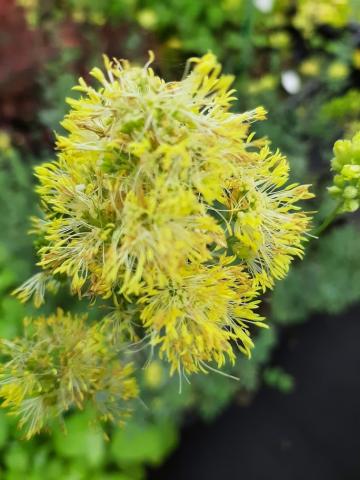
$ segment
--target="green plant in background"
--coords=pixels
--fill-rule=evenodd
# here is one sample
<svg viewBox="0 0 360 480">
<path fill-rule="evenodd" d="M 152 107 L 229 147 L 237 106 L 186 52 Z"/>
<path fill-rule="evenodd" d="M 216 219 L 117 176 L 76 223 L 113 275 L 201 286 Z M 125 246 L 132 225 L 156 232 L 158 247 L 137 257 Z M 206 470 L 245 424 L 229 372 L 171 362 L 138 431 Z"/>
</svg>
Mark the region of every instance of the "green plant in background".
<svg viewBox="0 0 360 480">
<path fill-rule="evenodd" d="M 348 0 L 321 0 L 315 4 L 314 0 L 299 0 L 298 2 L 296 14 L 294 18 L 294 25 L 298 28 L 303 31 L 306 36 L 310 35 L 318 25 L 328 25 L 337 28 L 344 27 L 348 22 L 351 12 L 351 7 Z"/>
<path fill-rule="evenodd" d="M 27 231 L 29 228 L 29 217 L 34 209 L 35 196 L 33 190 L 33 175 L 30 167 L 22 162 L 20 152 L 16 151 L 11 144 L 11 137 L 6 131 L 0 131 L 0 199 L 3 209 L 6 214 L 1 216 L 0 223 L 0 228 L 3 233 L 1 239 L 1 243 L 6 250 L 14 259 L 19 258 L 25 258 L 32 255 L 32 248 L 27 235 Z M 13 268 L 14 273 L 22 270 L 25 266 Z"/>
<path fill-rule="evenodd" d="M 76 81 L 76 77 L 73 71 L 72 67 L 79 57 L 79 53 L 75 47 L 71 49 L 65 49 L 61 52 L 60 56 L 56 58 L 56 61 L 50 61 L 44 70 L 41 79 L 44 91 L 44 108 L 39 112 L 40 120 L 45 125 L 54 130 L 58 127 L 61 120 L 68 111 L 68 107 L 62 100 L 69 95 L 73 86 Z M 51 90 L 44 87 L 50 83 L 52 86 Z"/>
<path fill-rule="evenodd" d="M 275 322 L 282 324 L 290 324 L 306 320 L 313 312 L 325 312 L 335 314 L 339 313 L 360 299 L 360 291 L 358 287 L 360 283 L 360 268 L 358 250 L 358 228 L 353 225 L 345 225 L 338 228 L 330 233 L 309 251 L 309 261 L 292 269 L 285 281 L 276 288 L 272 296 L 272 316 Z M 338 140 L 333 147 L 334 157 L 331 162 L 331 168 L 334 172 L 333 183 L 328 189 L 330 196 L 334 198 L 336 202 L 324 202 L 324 207 L 325 214 L 321 211 L 322 220 L 314 233 L 318 235 L 322 234 L 341 214 L 352 213 L 358 210 L 359 206 L 360 184 L 359 180 L 360 160 L 360 132 L 350 140 Z M 337 109 L 341 108 L 340 100 L 337 105 L 333 102 Z M 305 289 L 308 293 L 305 297 L 301 294 Z"/>
<path fill-rule="evenodd" d="M 320 115 L 324 121 L 328 120 L 335 124 L 335 123 L 340 124 L 343 130 L 345 130 L 345 136 L 350 139 L 360 128 L 360 115 L 359 111 L 360 97 L 360 91 L 356 89 L 351 89 L 343 95 L 341 95 L 325 103 L 322 107 Z"/>
<path fill-rule="evenodd" d="M 50 10 L 55 21 L 61 21 L 68 16 L 75 22 L 83 23 L 87 22 L 94 25 L 103 25 L 110 17 L 121 18 L 129 16 L 129 10 L 132 12 L 135 2 L 131 0 L 109 0 L 105 2 L 97 0 L 64 0 L 60 5 L 54 0 L 44 3 L 39 0 L 17 0 L 17 4 L 25 10 L 28 23 L 33 28 L 39 27 Z"/>
<path fill-rule="evenodd" d="M 119 429 L 114 433 L 111 444 L 106 441 L 102 433 L 93 428 L 89 428 L 89 424 L 92 420 L 92 413 L 89 409 L 71 416 L 67 423 L 66 437 L 63 431 L 55 427 L 52 436 L 48 438 L 37 438 L 27 442 L 19 440 L 19 436 L 16 432 L 15 425 L 1 412 L 0 423 L 1 476 L 6 480 L 21 480 L 25 476 L 33 480 L 47 479 L 48 480 L 141 480 L 145 478 L 144 464 L 157 466 L 174 447 L 177 441 L 177 431 L 171 423 L 162 423 L 156 424 L 150 421 L 142 421 L 136 424 L 130 422 L 125 429 Z"/>
<path fill-rule="evenodd" d="M 360 265 L 358 251 L 358 243 L 359 229 L 351 224 L 343 227 L 338 227 L 314 246 L 308 255 L 306 263 L 294 267 L 285 281 L 274 290 L 271 300 L 272 311 L 271 316 L 272 320 L 280 325 L 284 325 L 302 322 L 309 318 L 311 314 L 322 312 L 333 314 L 338 314 L 360 299 L 359 287 L 360 277 Z M 304 291 L 308 293 L 304 296 Z"/>
<path fill-rule="evenodd" d="M 263 374 L 264 376 L 264 380 L 265 384 L 273 388 L 276 388 L 283 393 L 291 393 L 294 389 L 295 385 L 294 378 L 290 375 L 285 372 L 281 367 L 270 367 L 265 369 Z"/>
<path fill-rule="evenodd" d="M 10 338 L 21 332 L 21 320 L 25 315 L 24 307 L 9 295 L 13 288 L 33 272 L 33 259 L 32 246 L 27 235 L 29 224 L 29 217 L 33 210 L 34 201 L 33 184 L 31 169 L 22 162 L 19 153 L 12 147 L 10 135 L 4 131 L 0 131 L 0 201 L 4 212 L 0 218 L 0 229 L 2 233 L 0 241 L 0 313 L 2 320 L 0 324 L 0 334 L 2 338 Z"/>
</svg>

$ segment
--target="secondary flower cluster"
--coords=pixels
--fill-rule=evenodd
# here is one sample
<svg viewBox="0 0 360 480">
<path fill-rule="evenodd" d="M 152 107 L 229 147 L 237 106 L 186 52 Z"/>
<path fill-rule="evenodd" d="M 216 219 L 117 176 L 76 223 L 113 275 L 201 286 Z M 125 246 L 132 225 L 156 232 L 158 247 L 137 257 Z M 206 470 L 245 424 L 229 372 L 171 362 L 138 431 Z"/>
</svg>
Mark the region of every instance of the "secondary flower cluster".
<svg viewBox="0 0 360 480">
<path fill-rule="evenodd" d="M 125 417 L 128 412 L 124 407 L 127 401 L 137 396 L 137 384 L 132 375 L 134 367 L 129 363 L 123 364 L 116 360 L 107 334 L 102 331 L 100 322 L 90 327 L 86 325 L 86 316 L 72 316 L 59 309 L 57 313 L 47 318 L 41 316 L 32 322 L 29 318 L 25 322 L 25 336 L 12 341 L 2 340 L 1 350 L 7 361 L 0 366 L 0 395 L 5 398 L 3 407 L 10 407 L 13 414 L 20 416 L 20 426 L 25 428 L 27 439 L 37 433 L 53 418 L 60 417 L 72 407 L 82 408 L 90 401 L 102 420 L 121 421 L 120 415 Z"/>
<path fill-rule="evenodd" d="M 184 375 L 223 366 L 226 360 L 235 361 L 235 346 L 249 356 L 253 343 L 250 337 L 250 325 L 265 326 L 263 319 L 255 312 L 260 294 L 286 275 L 292 258 L 303 255 L 303 241 L 309 226 L 309 216 L 300 209 L 296 202 L 312 197 L 306 185 L 287 185 L 289 166 L 286 158 L 278 152 L 272 153 L 266 140 L 255 140 L 249 128 L 254 121 L 264 119 L 266 112 L 261 108 L 240 114 L 229 111 L 233 101 L 232 76 L 222 74 L 215 56 L 210 53 L 200 58 L 190 58 L 183 81 L 165 83 L 147 64 L 144 68 L 132 66 L 126 61 L 110 61 L 105 56 L 105 73 L 96 67 L 91 74 L 101 85 L 94 89 L 81 78 L 76 88 L 82 96 L 77 100 L 68 99 L 71 109 L 62 124 L 69 134 L 57 137 L 58 159 L 35 168 L 44 217 L 34 220 L 40 266 L 44 270 L 25 283 L 17 292 L 22 301 L 33 295 L 38 306 L 42 303 L 45 290 L 68 277 L 73 294 L 93 299 L 112 299 L 116 306 L 117 321 L 134 336 L 148 341 L 171 366 L 171 370 Z M 52 348 L 49 340 L 43 348 Z"/>
<path fill-rule="evenodd" d="M 328 190 L 333 196 L 341 202 L 341 212 L 354 212 L 359 208 L 360 200 L 360 133 L 356 133 L 351 140 L 338 140 L 334 146 L 334 157 L 331 163 L 332 169 L 335 173 L 334 180 L 334 184 Z"/>
</svg>

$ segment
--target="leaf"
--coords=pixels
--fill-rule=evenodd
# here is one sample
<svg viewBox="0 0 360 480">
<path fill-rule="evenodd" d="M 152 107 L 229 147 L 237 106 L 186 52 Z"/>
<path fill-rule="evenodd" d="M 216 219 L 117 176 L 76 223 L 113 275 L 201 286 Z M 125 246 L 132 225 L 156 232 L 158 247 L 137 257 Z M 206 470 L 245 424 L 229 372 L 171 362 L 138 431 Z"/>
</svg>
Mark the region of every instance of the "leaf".
<svg viewBox="0 0 360 480">
<path fill-rule="evenodd" d="M 273 293 L 271 301 L 272 312 L 271 317 L 278 324 L 288 324 L 302 322 L 314 312 L 325 312 L 333 314 L 339 313 L 352 304 L 360 300 L 360 257 L 358 253 L 359 230 L 354 225 L 349 225 L 335 229 L 319 241 L 314 251 L 310 252 L 303 262 L 295 265 L 290 271 L 288 277 L 277 285 Z"/>
<path fill-rule="evenodd" d="M 13 470 L 17 472 L 21 472 L 25 473 L 28 470 L 30 458 L 29 457 L 29 453 L 26 449 L 25 444 L 18 442 L 12 442 L 9 449 L 5 452 L 4 457 L 5 464 L 9 470 Z"/>
<path fill-rule="evenodd" d="M 19 333 L 24 315 L 24 308 L 22 304 L 17 300 L 10 297 L 0 298 L 0 337 L 9 339 L 15 337 Z"/>
<path fill-rule="evenodd" d="M 123 429 L 118 429 L 115 433 L 111 447 L 111 454 L 115 461 L 121 466 L 122 464 L 147 463 L 155 465 L 160 463 L 175 446 L 177 442 L 177 432 L 174 426 L 169 423 L 163 424 L 138 424 L 132 421 Z"/>
<path fill-rule="evenodd" d="M 66 422 L 66 427 L 67 433 L 62 432 L 60 429 L 55 430 L 53 435 L 55 451 L 61 456 L 65 458 L 82 460 L 92 467 L 97 467 L 103 463 L 105 456 L 105 441 L 102 433 L 90 425 L 91 415 L 87 412 L 83 412 L 72 416 Z"/>
<path fill-rule="evenodd" d="M 0 410 L 0 448 L 2 449 L 6 444 L 9 434 L 9 426 L 7 418 L 4 412 Z"/>
</svg>

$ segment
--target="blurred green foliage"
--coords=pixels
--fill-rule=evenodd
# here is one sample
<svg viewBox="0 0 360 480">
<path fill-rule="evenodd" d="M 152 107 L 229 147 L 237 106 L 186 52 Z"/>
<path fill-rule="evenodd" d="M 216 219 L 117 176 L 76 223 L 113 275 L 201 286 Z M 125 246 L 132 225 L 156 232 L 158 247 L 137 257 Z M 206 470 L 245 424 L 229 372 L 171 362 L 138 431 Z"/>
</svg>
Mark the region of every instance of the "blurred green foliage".
<svg viewBox="0 0 360 480">
<path fill-rule="evenodd" d="M 280 367 L 270 367 L 265 369 L 263 375 L 265 384 L 270 387 L 278 389 L 281 392 L 285 394 L 291 393 L 295 387 L 295 383 L 294 379 L 291 375 L 287 373 Z"/>
<path fill-rule="evenodd" d="M 351 225 L 347 225 L 336 228 L 318 242 L 308 254 L 306 261 L 297 264 L 290 272 L 288 277 L 275 288 L 272 297 L 272 321 L 284 325 L 306 320 L 311 314 L 323 312 L 333 314 L 339 313 L 352 304 L 360 300 L 360 259 L 358 246 L 359 232 L 358 227 Z"/>
<path fill-rule="evenodd" d="M 11 147 L 10 138 L 2 131 L 0 137 L 0 201 L 3 211 L 0 217 L 0 333 L 1 337 L 10 338 L 20 333 L 21 321 L 25 313 L 25 307 L 14 298 L 10 297 L 9 293 L 19 282 L 24 280 L 31 273 L 33 256 L 31 242 L 27 234 L 29 226 L 29 219 L 35 200 L 35 196 L 33 192 L 33 182 L 31 168 L 22 161 L 19 153 Z"/>
<path fill-rule="evenodd" d="M 125 429 L 118 429 L 114 434 L 110 442 L 104 438 L 103 433 L 88 425 L 91 420 L 91 412 L 86 411 L 72 415 L 67 421 L 66 432 L 55 428 L 50 437 L 43 436 L 28 442 L 22 441 L 16 430 L 15 423 L 5 416 L 4 412 L 0 412 L 0 448 L 1 452 L 0 475 L 5 480 L 23 480 L 25 476 L 32 480 L 140 480 L 145 478 L 145 465 L 157 466 L 174 447 L 177 441 L 177 431 L 172 424 L 157 423 L 145 421 L 140 424 L 129 423 Z"/>
</svg>

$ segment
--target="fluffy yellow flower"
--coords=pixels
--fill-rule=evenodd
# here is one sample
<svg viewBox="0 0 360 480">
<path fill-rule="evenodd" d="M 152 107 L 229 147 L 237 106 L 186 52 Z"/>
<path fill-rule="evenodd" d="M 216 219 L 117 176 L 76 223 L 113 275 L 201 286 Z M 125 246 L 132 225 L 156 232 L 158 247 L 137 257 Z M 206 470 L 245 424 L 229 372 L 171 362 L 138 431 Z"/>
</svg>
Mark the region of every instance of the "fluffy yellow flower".
<svg viewBox="0 0 360 480">
<path fill-rule="evenodd" d="M 105 59 L 105 73 L 96 67 L 91 74 L 101 85 L 97 90 L 80 79 L 77 89 L 83 95 L 77 100 L 69 99 L 70 111 L 62 123 L 68 134 L 57 138 L 58 160 L 37 167 L 38 189 L 43 210 L 43 218 L 36 220 L 34 229 L 39 235 L 38 252 L 44 273 L 25 283 L 18 291 L 20 298 L 25 301 L 33 292 L 39 305 L 50 278 L 63 279 L 68 277 L 74 294 L 113 299 L 116 305 L 136 305 L 143 324 L 143 336 L 159 347 L 161 355 L 171 363 L 172 370 L 188 373 L 204 370 L 213 360 L 220 368 L 227 358 L 234 362 L 233 342 L 248 356 L 252 345 L 249 324 L 262 325 L 253 311 L 260 290 L 272 287 L 274 280 L 285 275 L 293 257 L 303 255 L 303 238 L 309 226 L 309 217 L 298 209 L 296 202 L 310 197 L 307 186 L 287 186 L 289 165 L 279 152 L 272 153 L 266 139 L 255 140 L 250 128 L 253 122 L 264 119 L 266 114 L 262 107 L 243 113 L 233 113 L 230 109 L 235 98 L 231 88 L 232 76 L 221 74 L 221 67 L 212 53 L 189 60 L 183 80 L 168 83 L 154 74 L 148 63 L 143 68 L 131 66 L 129 62 Z"/>
<path fill-rule="evenodd" d="M 192 265 L 183 268 L 177 281 L 173 280 L 163 287 L 146 288 L 138 302 L 144 305 L 140 317 L 151 335 L 151 344 L 160 346 L 160 355 L 165 357 L 171 364 L 172 372 L 177 371 L 182 374 L 206 371 L 207 363 L 215 361 L 218 367 L 223 367 L 226 357 L 232 362 L 236 361 L 232 343 L 233 340 L 242 352 L 249 356 L 253 343 L 250 337 L 249 328 L 251 323 L 261 326 L 265 326 L 261 318 L 253 311 L 257 306 L 258 302 L 252 300 L 256 293 L 252 286 L 250 277 L 244 272 L 242 267 L 225 265 L 221 261 L 218 265 L 197 267 Z"/>
<path fill-rule="evenodd" d="M 294 184 L 283 187 L 288 179 L 288 164 L 286 158 L 277 152 L 274 156 L 266 146 L 260 152 L 258 156 L 255 171 L 237 179 L 232 185 L 232 189 L 226 203 L 233 227 L 233 236 L 228 239 L 233 251 L 242 262 L 246 264 L 256 284 L 260 284 L 264 289 L 273 287 L 274 279 L 282 279 L 287 273 L 292 259 L 297 256 L 302 258 L 303 250 L 304 234 L 309 227 L 309 218 L 307 214 L 299 210 L 296 202 L 313 197 L 308 190 L 308 186 Z"/>
<path fill-rule="evenodd" d="M 99 324 L 89 327 L 85 325 L 86 317 L 72 316 L 59 309 L 57 313 L 47 318 L 41 317 L 33 321 L 26 321 L 26 336 L 13 341 L 1 340 L 1 352 L 9 360 L 0 367 L 0 396 L 5 398 L 2 407 L 10 407 L 12 413 L 20 417 L 19 425 L 25 428 L 27 439 L 37 433 L 53 418 L 61 418 L 62 414 L 72 407 L 82 408 L 89 401 L 96 409 L 101 420 L 119 420 L 119 414 L 128 412 L 127 401 L 137 395 L 137 384 L 132 376 L 133 370 L 132 364 L 121 364 L 110 347 L 106 334 L 102 333 Z"/>
</svg>

